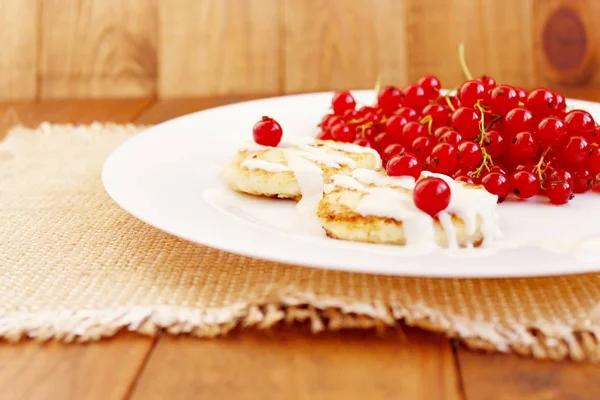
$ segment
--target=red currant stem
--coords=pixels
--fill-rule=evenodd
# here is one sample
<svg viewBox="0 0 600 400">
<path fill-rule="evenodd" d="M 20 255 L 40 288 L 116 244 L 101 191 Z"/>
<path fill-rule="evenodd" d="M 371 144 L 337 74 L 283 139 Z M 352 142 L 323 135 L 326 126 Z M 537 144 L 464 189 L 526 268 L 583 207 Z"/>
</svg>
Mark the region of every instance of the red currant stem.
<svg viewBox="0 0 600 400">
<path fill-rule="evenodd" d="M 348 121 L 347 122 L 348 125 L 359 124 L 363 122 L 364 122 L 364 118 L 358 118 L 356 119 L 352 119 Z"/>
<path fill-rule="evenodd" d="M 452 103 L 450 99 L 449 94 L 444 95 L 446 102 L 453 113 L 455 110 L 455 108 Z"/>
<path fill-rule="evenodd" d="M 596 143 L 591 143 L 588 145 L 595 147 L 596 147 L 600 146 L 600 144 Z"/>
<path fill-rule="evenodd" d="M 381 74 L 380 72 L 377 76 L 375 83 L 374 89 L 376 97 L 378 96 L 381 89 L 382 83 L 382 79 Z"/>
<path fill-rule="evenodd" d="M 433 119 L 430 114 L 420 119 L 420 123 L 423 124 L 427 123 L 428 131 L 428 135 L 431 136 L 432 136 L 432 127 Z"/>
<path fill-rule="evenodd" d="M 468 68 L 465 57 L 465 52 L 464 43 L 460 42 L 459 45 L 458 49 L 459 53 L 459 61 L 463 72 L 467 80 L 472 80 L 473 78 Z"/>
<path fill-rule="evenodd" d="M 487 131 L 493 127 L 496 123 L 497 122 L 502 119 L 502 115 L 500 115 L 494 114 L 494 116 L 490 122 L 485 128 L 485 131 Z"/>
<path fill-rule="evenodd" d="M 485 110 L 483 106 L 481 105 L 479 101 L 477 101 L 477 102 L 474 106 L 475 109 L 479 111 L 481 115 L 479 123 L 479 128 L 481 132 L 480 131 L 479 145 L 482 146 L 484 138 L 486 134 L 486 129 L 484 125 L 485 115 Z"/>
<path fill-rule="evenodd" d="M 494 163 L 492 157 L 489 155 L 484 147 L 481 147 L 481 148 L 483 159 L 481 164 L 472 174 L 473 177 L 478 178 L 483 170 L 487 165 L 492 165 L 493 167 Z"/>
<path fill-rule="evenodd" d="M 518 102 L 518 106 L 520 107 L 524 107 L 526 105 L 522 102 Z"/>
<path fill-rule="evenodd" d="M 548 147 L 543 153 L 540 158 L 540 159 L 533 169 L 533 172 L 537 173 L 539 181 L 540 181 L 540 187 L 545 190 L 544 183 L 544 179 L 543 177 L 546 170 L 545 162 L 545 158 L 551 150 L 551 147 Z"/>
</svg>

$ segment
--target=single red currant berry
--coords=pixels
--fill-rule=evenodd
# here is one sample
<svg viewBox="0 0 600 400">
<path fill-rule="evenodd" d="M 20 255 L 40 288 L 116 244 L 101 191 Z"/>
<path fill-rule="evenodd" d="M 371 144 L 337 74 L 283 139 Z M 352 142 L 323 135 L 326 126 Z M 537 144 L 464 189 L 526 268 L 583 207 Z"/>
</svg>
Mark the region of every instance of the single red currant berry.
<svg viewBox="0 0 600 400">
<path fill-rule="evenodd" d="M 394 115 L 399 116 L 406 118 L 407 121 L 416 121 L 418 120 L 418 116 L 417 112 L 413 109 L 408 107 L 401 107 L 396 112 L 395 110 Z"/>
<path fill-rule="evenodd" d="M 369 141 L 365 138 L 357 138 L 353 143 L 359 146 L 364 147 L 370 147 L 370 145 Z"/>
<path fill-rule="evenodd" d="M 422 171 L 421 165 L 416 156 L 412 154 L 408 153 L 403 153 L 405 154 L 395 156 L 391 158 L 388 162 L 386 166 L 386 171 L 389 176 L 410 176 L 417 180 Z"/>
<path fill-rule="evenodd" d="M 412 143 L 412 152 L 416 155 L 419 160 L 424 161 L 431 153 L 432 148 L 435 144 L 434 140 L 428 136 L 422 136 L 415 139 Z"/>
<path fill-rule="evenodd" d="M 388 115 L 396 110 L 400 107 L 401 101 L 403 96 L 401 91 L 397 87 L 391 86 L 386 86 L 381 89 L 378 95 L 378 104 L 386 115 L 387 113 Z"/>
<path fill-rule="evenodd" d="M 565 204 L 574 197 L 573 189 L 571 185 L 567 182 L 560 183 L 550 184 L 547 187 L 545 192 L 549 200 L 552 204 L 559 205 Z"/>
<path fill-rule="evenodd" d="M 432 216 L 436 216 L 440 212 L 446 209 L 450 203 L 451 195 L 449 184 L 442 179 L 435 177 L 428 177 L 420 180 L 416 183 L 413 193 L 413 199 L 416 206 L 421 210 Z"/>
<path fill-rule="evenodd" d="M 559 93 L 555 93 L 556 103 L 555 102 L 555 107 L 557 111 L 562 112 L 566 111 L 566 102 L 565 97 L 561 94 Z"/>
<path fill-rule="evenodd" d="M 378 111 L 373 107 L 367 106 L 363 106 L 357 110 L 358 119 L 359 118 L 363 118 L 369 113 L 375 113 Z"/>
<path fill-rule="evenodd" d="M 518 97 L 519 101 L 520 102 L 524 104 L 526 101 L 528 95 L 526 91 L 523 89 L 519 87 L 515 87 L 515 89 L 517 92 Z"/>
<path fill-rule="evenodd" d="M 498 172 L 491 172 L 482 177 L 482 183 L 485 188 L 488 192 L 497 196 L 499 203 L 503 202 L 509 193 L 510 187 L 508 180 L 505 175 Z"/>
<path fill-rule="evenodd" d="M 453 130 L 449 130 L 440 137 L 438 141 L 440 143 L 448 143 L 453 145 L 456 146 L 461 142 L 463 141 L 462 135 L 459 133 Z"/>
<path fill-rule="evenodd" d="M 417 111 L 422 110 L 428 103 L 428 98 L 425 94 L 424 89 L 418 85 L 413 84 L 404 88 L 403 92 L 404 96 L 403 100 L 403 104 L 408 107 L 412 108 Z"/>
<path fill-rule="evenodd" d="M 387 134 L 386 132 L 382 132 L 375 135 L 371 141 L 370 139 L 371 147 L 373 148 L 381 154 L 385 149 L 388 145 L 392 144 L 392 142 L 390 138 Z"/>
<path fill-rule="evenodd" d="M 597 146 L 592 149 L 590 153 L 589 164 L 592 171 L 596 173 L 600 173 L 600 147 L 597 147 Z"/>
<path fill-rule="evenodd" d="M 424 107 L 422 111 L 422 117 L 425 118 L 429 116 L 432 120 L 432 129 L 435 129 L 439 127 L 445 126 L 449 124 L 450 116 L 450 112 L 449 108 L 439 104 L 433 103 Z"/>
<path fill-rule="evenodd" d="M 403 129 L 406 124 L 407 124 L 408 120 L 404 117 L 396 115 L 388 118 L 385 124 L 385 130 L 392 140 L 399 143 L 402 139 Z"/>
<path fill-rule="evenodd" d="M 355 121 L 359 120 L 359 114 L 357 110 L 353 109 L 349 109 L 344 112 L 343 118 L 346 122 Z"/>
<path fill-rule="evenodd" d="M 481 82 L 487 91 L 488 91 L 496 87 L 496 83 L 495 79 L 489 76 L 485 75 L 481 76 L 482 77 L 477 78 L 477 81 Z"/>
<path fill-rule="evenodd" d="M 534 166 L 533 162 L 527 162 L 523 164 L 519 164 L 519 165 L 515 167 L 514 172 L 523 171 L 533 172 L 534 170 Z"/>
<path fill-rule="evenodd" d="M 481 148 L 478 144 L 472 141 L 464 141 L 458 145 L 458 152 L 460 164 L 462 167 L 468 170 L 476 167 L 480 165 L 483 159 L 483 156 Z"/>
<path fill-rule="evenodd" d="M 518 94 L 516 89 L 510 86 L 506 85 L 501 85 L 494 88 L 491 92 L 489 98 L 489 104 L 492 112 L 501 115 L 505 115 L 514 108 L 518 107 L 519 99 Z"/>
<path fill-rule="evenodd" d="M 565 170 L 559 169 L 551 171 L 546 171 L 546 174 L 548 174 L 548 178 L 545 180 L 549 184 L 556 184 L 567 183 L 572 186 L 574 185 L 574 179 L 571 173 Z"/>
<path fill-rule="evenodd" d="M 370 122 L 374 124 L 379 123 L 381 119 L 381 115 L 375 112 L 368 112 L 363 118 L 363 123 L 367 123 Z"/>
<path fill-rule="evenodd" d="M 403 127 L 402 142 L 405 146 L 410 146 L 415 139 L 421 136 L 425 136 L 427 133 L 425 127 L 419 123 L 414 121 L 409 122 Z"/>
<path fill-rule="evenodd" d="M 346 91 L 339 92 L 335 92 L 332 101 L 332 107 L 334 114 L 339 115 L 343 115 L 346 110 L 350 109 L 354 109 L 356 105 L 356 101 L 350 93 Z"/>
<path fill-rule="evenodd" d="M 529 93 L 525 102 L 526 108 L 539 118 L 548 116 L 552 114 L 555 109 L 556 103 L 556 98 L 555 94 L 551 91 L 547 89 L 542 88 L 538 88 Z"/>
<path fill-rule="evenodd" d="M 456 175 L 454 179 L 459 182 L 462 182 L 467 184 L 471 184 L 471 185 L 475 184 L 475 180 L 472 177 L 464 175 Z"/>
<path fill-rule="evenodd" d="M 592 189 L 594 185 L 594 176 L 589 169 L 584 168 L 580 168 L 573 172 L 573 189 L 574 193 L 584 193 Z"/>
<path fill-rule="evenodd" d="M 531 159 L 536 156 L 539 150 L 539 145 L 533 136 L 532 132 L 524 131 L 526 132 L 521 132 L 514 136 L 510 143 L 509 148 L 509 154 L 512 159 L 516 161 L 523 161 Z"/>
<path fill-rule="evenodd" d="M 265 146 L 269 146 L 276 147 L 280 143 L 282 136 L 283 132 L 281 127 L 278 122 L 271 118 L 267 116 L 263 116 L 261 120 L 256 123 L 253 127 L 253 135 L 254 141 L 258 144 Z"/>
<path fill-rule="evenodd" d="M 590 155 L 590 151 L 588 141 L 583 137 L 579 136 L 575 136 L 570 138 L 562 153 L 563 157 L 567 164 L 573 167 L 578 167 L 584 164 L 588 159 Z"/>
<path fill-rule="evenodd" d="M 567 130 L 563 121 L 559 119 L 553 117 L 549 117 L 541 120 L 539 124 L 535 133 L 536 139 L 544 146 L 553 146 L 561 143 L 565 141 L 567 133 Z"/>
<path fill-rule="evenodd" d="M 523 170 L 521 170 L 513 173 L 510 177 L 509 181 L 512 192 L 519 198 L 523 199 L 527 199 L 532 197 L 538 193 L 539 189 L 539 181 L 538 177 L 531 172 Z"/>
<path fill-rule="evenodd" d="M 345 124 L 339 123 L 331 129 L 331 133 L 334 139 L 341 142 L 353 142 L 356 138 L 356 131 Z"/>
<path fill-rule="evenodd" d="M 393 143 L 389 145 L 383 150 L 381 156 L 383 160 L 386 164 L 389 160 L 395 156 L 405 152 L 405 147 L 398 143 Z"/>
<path fill-rule="evenodd" d="M 332 119 L 330 118 L 336 117 L 332 114 L 326 114 L 321 120 L 321 121 L 318 126 L 322 128 L 323 129 L 328 129 L 329 121 Z"/>
<path fill-rule="evenodd" d="M 430 76 L 425 76 L 421 77 L 418 81 L 418 85 L 422 87 L 424 91 L 427 98 L 430 99 L 434 99 L 439 96 L 439 92 L 441 88 L 441 84 L 439 80 L 434 76 L 428 75 Z"/>
<path fill-rule="evenodd" d="M 480 117 L 474 109 L 465 107 L 460 107 L 454 111 L 451 117 L 451 124 L 454 130 L 458 131 L 464 139 L 473 139 L 477 137 L 480 133 L 479 122 Z"/>
<path fill-rule="evenodd" d="M 564 120 L 567 130 L 568 134 L 571 136 L 582 136 L 586 138 L 589 138 L 594 130 L 595 124 L 594 120 L 591 115 L 587 112 L 582 110 L 572 110 L 566 114 Z"/>
<path fill-rule="evenodd" d="M 331 128 L 339 123 L 345 123 L 344 119 L 340 116 L 334 116 L 330 118 L 329 118 L 327 122 L 326 129 L 333 129 Z"/>
<path fill-rule="evenodd" d="M 504 132 L 511 137 L 515 135 L 520 132 L 533 130 L 535 127 L 532 113 L 528 110 L 523 108 L 514 108 L 508 112 L 505 118 L 504 125 Z"/>
<path fill-rule="evenodd" d="M 321 131 L 316 137 L 316 139 L 321 140 L 333 140 L 333 137 L 331 133 L 331 130 L 324 130 L 326 131 Z"/>
<path fill-rule="evenodd" d="M 483 139 L 483 146 L 488 154 L 493 158 L 497 158 L 503 155 L 507 150 L 507 144 L 504 138 L 498 131 L 493 130 L 486 133 Z"/>
<path fill-rule="evenodd" d="M 457 95 L 458 98 L 462 107 L 473 107 L 477 102 L 486 100 L 487 92 L 484 86 L 481 82 L 475 80 L 471 80 L 463 83 L 459 89 Z"/>
<path fill-rule="evenodd" d="M 444 126 L 436 128 L 433 134 L 433 137 L 437 140 L 445 133 L 451 130 L 452 129 L 446 126 Z"/>
<path fill-rule="evenodd" d="M 459 162 L 458 159 L 458 153 L 455 146 L 448 143 L 439 143 L 433 147 L 430 157 L 430 166 L 434 172 L 450 175 L 458 169 Z"/>
</svg>

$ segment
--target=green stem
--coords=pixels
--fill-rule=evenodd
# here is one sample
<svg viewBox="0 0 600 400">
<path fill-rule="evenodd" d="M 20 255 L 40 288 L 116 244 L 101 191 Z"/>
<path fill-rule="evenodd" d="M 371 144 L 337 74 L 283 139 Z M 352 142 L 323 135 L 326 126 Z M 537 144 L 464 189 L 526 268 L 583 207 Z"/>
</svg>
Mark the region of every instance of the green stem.
<svg viewBox="0 0 600 400">
<path fill-rule="evenodd" d="M 465 52 L 464 43 L 460 42 L 458 47 L 459 53 L 459 61 L 464 74 L 468 81 L 473 79 L 473 77 L 470 72 L 466 62 L 465 56 Z"/>
</svg>

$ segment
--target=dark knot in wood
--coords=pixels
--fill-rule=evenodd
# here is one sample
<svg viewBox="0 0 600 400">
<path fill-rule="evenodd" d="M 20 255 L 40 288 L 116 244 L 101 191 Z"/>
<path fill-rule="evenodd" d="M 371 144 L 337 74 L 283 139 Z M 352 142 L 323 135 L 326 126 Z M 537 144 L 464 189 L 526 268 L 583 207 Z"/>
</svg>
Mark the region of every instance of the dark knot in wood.
<svg viewBox="0 0 600 400">
<path fill-rule="evenodd" d="M 543 44 L 545 53 L 548 60 L 554 68 L 565 71 L 575 69 L 581 66 L 585 58 L 588 39 L 585 27 L 579 15 L 571 8 L 563 7 L 556 10 L 548 19 L 543 31 Z"/>
</svg>

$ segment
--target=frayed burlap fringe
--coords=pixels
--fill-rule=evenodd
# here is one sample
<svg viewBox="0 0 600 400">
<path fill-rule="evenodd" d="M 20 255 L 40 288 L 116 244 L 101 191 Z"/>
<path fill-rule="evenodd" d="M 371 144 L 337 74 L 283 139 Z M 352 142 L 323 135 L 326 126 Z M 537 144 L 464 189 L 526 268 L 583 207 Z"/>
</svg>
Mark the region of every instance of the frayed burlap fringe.
<svg viewBox="0 0 600 400">
<path fill-rule="evenodd" d="M 600 357 L 600 324 L 594 316 L 600 302 L 600 274 L 524 279 L 426 279 L 380 276 L 301 268 L 240 257 L 180 240 L 156 230 L 125 213 L 104 192 L 100 179 L 101 166 L 111 150 L 143 128 L 135 125 L 95 124 L 79 126 L 44 124 L 35 129 L 15 127 L 0 145 L 0 337 L 14 342 L 26 338 L 72 342 L 87 342 L 111 336 L 123 329 L 152 336 L 160 331 L 203 337 L 217 337 L 237 328 L 268 329 L 282 324 L 305 323 L 315 332 L 348 329 L 370 329 L 381 331 L 406 325 L 437 332 L 459 340 L 471 348 L 516 353 L 539 358 L 599 361 Z"/>
</svg>

